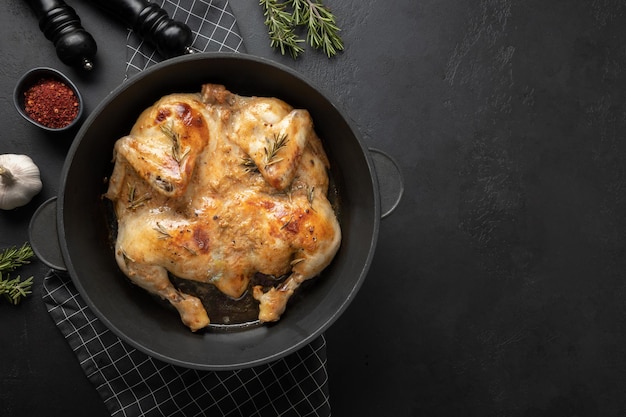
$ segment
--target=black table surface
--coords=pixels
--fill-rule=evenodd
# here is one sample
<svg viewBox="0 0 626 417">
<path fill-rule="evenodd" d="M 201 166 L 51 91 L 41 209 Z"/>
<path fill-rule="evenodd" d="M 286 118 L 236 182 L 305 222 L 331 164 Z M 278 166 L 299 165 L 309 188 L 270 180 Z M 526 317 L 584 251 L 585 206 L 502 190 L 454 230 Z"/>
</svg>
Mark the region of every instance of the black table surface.
<svg viewBox="0 0 626 417">
<path fill-rule="evenodd" d="M 349 115 L 368 146 L 384 150 L 398 162 L 404 179 L 405 193 L 398 208 L 381 222 L 378 246 L 368 277 L 350 307 L 327 332 L 331 402 L 335 416 L 613 416 L 626 414 L 626 103 L 626 3 L 621 1 L 453 0 L 327 0 L 342 26 L 346 50 L 333 60 L 309 50 L 297 62 L 271 49 L 258 1 L 231 0 L 248 52 L 289 65 L 320 86 Z M 28 206 L 0 213 L 0 243 L 2 247 L 26 242 L 29 219 L 39 204 L 58 193 L 61 168 L 72 138 L 52 138 L 23 121 L 12 106 L 12 90 L 19 76 L 34 66 L 51 66 L 65 71 L 81 88 L 89 111 L 123 80 L 126 29 L 85 2 L 69 1 L 100 45 L 95 70 L 87 75 L 61 65 L 24 2 L 7 1 L 0 17 L 0 153 L 28 153 L 40 167 L 45 188 Z M 106 409 L 46 311 L 41 298 L 41 280 L 48 268 L 37 261 L 19 271 L 23 277 L 35 275 L 34 293 L 16 307 L 0 301 L 0 416 L 107 416 Z"/>
</svg>

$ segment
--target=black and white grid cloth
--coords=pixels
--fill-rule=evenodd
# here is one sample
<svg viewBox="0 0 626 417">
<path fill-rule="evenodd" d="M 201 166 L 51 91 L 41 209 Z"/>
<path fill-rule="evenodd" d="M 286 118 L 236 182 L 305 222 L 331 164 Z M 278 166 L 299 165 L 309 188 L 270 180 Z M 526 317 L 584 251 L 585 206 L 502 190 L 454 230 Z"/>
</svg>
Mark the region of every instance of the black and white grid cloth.
<svg viewBox="0 0 626 417">
<path fill-rule="evenodd" d="M 209 416 L 252 417 L 330 416 L 325 340 L 323 336 L 292 354 L 265 365 L 233 371 L 202 371 L 180 367 L 160 361 L 137 350 L 115 336 L 94 314 L 87 306 L 66 274 L 51 271 L 44 279 L 43 299 L 52 318 L 74 352 L 88 379 L 92 382 L 112 416 L 119 417 L 152 416 L 175 417 Z"/>
<path fill-rule="evenodd" d="M 49 313 L 75 354 L 88 379 L 92 382 L 112 416 L 119 417 L 159 416 L 170 417 L 217 416 L 242 417 L 319 417 L 331 416 L 328 382 L 326 344 L 323 336 L 291 355 L 265 365 L 234 371 L 202 371 L 180 367 L 160 361 L 137 350 L 120 339 L 107 329 L 88 307 L 66 274 L 50 270 L 43 282 L 43 299 Z M 227 0 L 157 0 L 173 19 L 187 23 L 194 34 L 192 48 L 199 52 L 212 51 L 244 52 L 243 42 Z M 127 54 L 126 79 L 163 59 L 149 46 L 130 30 L 127 40 Z"/>
</svg>

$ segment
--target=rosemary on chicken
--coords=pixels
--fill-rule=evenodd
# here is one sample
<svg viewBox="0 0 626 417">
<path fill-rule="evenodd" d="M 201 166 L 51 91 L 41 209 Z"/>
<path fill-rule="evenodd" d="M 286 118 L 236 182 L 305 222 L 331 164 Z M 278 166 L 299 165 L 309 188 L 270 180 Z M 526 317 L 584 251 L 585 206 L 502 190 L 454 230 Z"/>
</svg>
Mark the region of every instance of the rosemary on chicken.
<svg viewBox="0 0 626 417">
<path fill-rule="evenodd" d="M 284 56 L 287 51 L 294 59 L 304 52 L 304 48 L 300 44 L 304 42 L 295 31 L 299 28 L 306 28 L 306 42 L 315 49 L 320 49 L 330 58 L 344 49 L 343 41 L 339 33 L 341 29 L 337 25 L 335 16 L 330 9 L 319 0 L 259 0 L 260 4 L 264 11 L 265 24 L 268 28 L 271 46 L 279 49 Z"/>
<path fill-rule="evenodd" d="M 191 255 L 196 256 L 199 254 L 196 251 L 189 247 L 185 245 L 181 246 L 191 254 Z"/>
<path fill-rule="evenodd" d="M 158 222 L 156 222 L 156 226 L 153 229 L 159 233 L 160 233 L 159 239 L 165 239 L 170 238 L 172 237 L 165 227 Z"/>
<path fill-rule="evenodd" d="M 264 148 L 265 159 L 264 157 L 264 165 L 265 169 L 280 162 L 284 159 L 277 156 L 280 150 L 287 145 L 288 139 L 288 135 L 286 134 L 280 135 L 275 133 L 272 138 L 266 138 L 266 145 Z M 259 169 L 252 157 L 248 156 L 242 158 L 242 165 L 245 172 L 250 173 L 258 173 Z"/>
<path fill-rule="evenodd" d="M 251 157 L 247 156 L 247 157 L 242 158 L 242 165 L 244 169 L 244 172 L 249 173 L 257 173 L 260 171 L 259 170 L 253 159 Z"/>
<path fill-rule="evenodd" d="M 307 199 L 311 208 L 313 207 L 313 203 L 315 194 L 315 187 L 311 186 L 313 187 L 307 187 Z"/>
<path fill-rule="evenodd" d="M 164 123 L 159 126 L 164 135 L 168 137 L 172 142 L 172 156 L 175 161 L 180 165 L 182 161 L 187 155 L 189 153 L 189 149 L 187 149 L 181 153 L 181 149 L 179 137 L 178 133 L 174 131 L 173 122 L 168 125 Z"/>
<path fill-rule="evenodd" d="M 134 210 L 139 207 L 144 205 L 148 201 L 151 199 L 151 195 L 147 193 L 143 195 L 138 197 L 136 194 L 136 189 L 134 185 L 130 184 L 129 185 L 128 206 L 126 207 L 130 210 Z"/>
<path fill-rule="evenodd" d="M 293 219 L 293 214 L 280 228 L 280 230 L 284 229 L 291 223 Z"/>
<path fill-rule="evenodd" d="M 264 147 L 265 155 L 265 166 L 266 168 L 283 160 L 283 158 L 278 158 L 277 155 L 280 150 L 285 147 L 288 141 L 288 134 L 279 135 L 274 133 L 273 139 L 268 140 L 268 146 Z"/>
<path fill-rule="evenodd" d="M 11 279 L 7 273 L 6 277 L 2 274 L 5 272 L 13 271 L 19 267 L 28 264 L 34 255 L 32 248 L 27 242 L 20 247 L 13 246 L 6 249 L 0 254 L 0 295 L 3 295 L 10 303 L 15 305 L 19 303 L 21 299 L 31 293 L 33 278 L 32 276 L 22 281 L 19 275 L 15 278 Z"/>
</svg>

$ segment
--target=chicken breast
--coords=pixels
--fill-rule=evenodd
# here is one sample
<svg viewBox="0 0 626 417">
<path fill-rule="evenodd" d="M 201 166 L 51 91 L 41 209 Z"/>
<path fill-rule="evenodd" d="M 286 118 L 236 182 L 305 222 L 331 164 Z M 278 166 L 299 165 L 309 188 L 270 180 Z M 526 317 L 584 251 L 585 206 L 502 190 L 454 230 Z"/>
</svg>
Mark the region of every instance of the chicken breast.
<svg viewBox="0 0 626 417">
<path fill-rule="evenodd" d="M 184 324 L 194 331 L 207 326 L 210 320 L 201 300 L 174 287 L 168 274 L 185 279 L 211 284 L 234 300 L 251 290 L 259 305 L 258 319 L 263 323 L 279 320 L 291 296 L 304 281 L 316 276 L 329 265 L 341 244 L 341 230 L 333 208 L 327 197 L 329 185 L 329 162 L 307 111 L 293 108 L 279 99 L 237 96 L 220 85 L 206 84 L 198 94 L 173 94 L 164 97 L 142 113 L 128 135 L 119 139 L 114 147 L 114 166 L 105 197 L 113 202 L 117 223 L 115 254 L 118 265 L 133 283 L 167 300 L 177 309 Z M 257 273 L 274 276 L 289 276 L 276 287 L 251 286 L 251 278 Z"/>
</svg>

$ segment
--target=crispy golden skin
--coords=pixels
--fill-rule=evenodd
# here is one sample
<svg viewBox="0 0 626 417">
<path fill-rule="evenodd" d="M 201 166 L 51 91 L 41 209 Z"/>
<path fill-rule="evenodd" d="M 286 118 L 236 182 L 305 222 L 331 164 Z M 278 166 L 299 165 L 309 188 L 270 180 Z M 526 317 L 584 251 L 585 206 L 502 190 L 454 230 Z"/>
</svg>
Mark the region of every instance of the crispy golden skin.
<svg viewBox="0 0 626 417">
<path fill-rule="evenodd" d="M 118 224 L 115 252 L 118 265 L 135 284 L 167 300 L 179 311 L 182 320 L 193 332 L 206 326 L 211 322 L 200 300 L 173 287 L 167 272 L 181 278 L 211 283 L 228 296 L 238 298 L 248 289 L 251 277 L 257 272 L 273 276 L 290 275 L 282 284 L 265 292 L 259 285 L 252 289 L 254 297 L 259 301 L 259 321 L 277 321 L 284 311 L 289 298 L 302 282 L 319 274 L 332 260 L 340 245 L 341 231 L 333 209 L 327 198 L 329 162 L 307 111 L 294 109 L 279 99 L 237 96 L 219 85 L 206 84 L 199 94 L 173 94 L 164 97 L 143 112 L 129 134 L 116 142 L 114 154 L 115 164 L 105 196 L 113 202 Z"/>
</svg>

